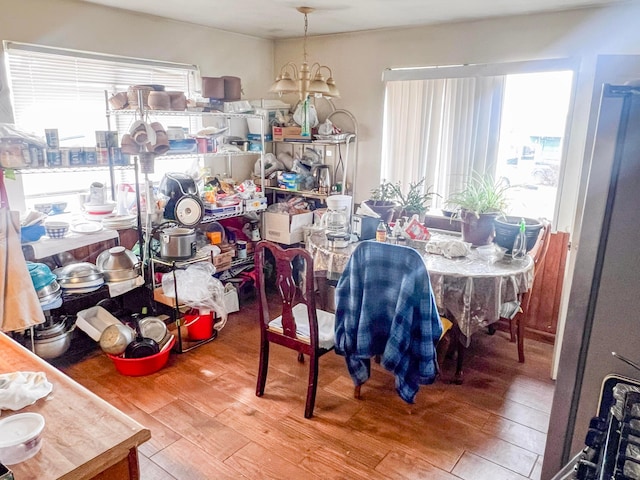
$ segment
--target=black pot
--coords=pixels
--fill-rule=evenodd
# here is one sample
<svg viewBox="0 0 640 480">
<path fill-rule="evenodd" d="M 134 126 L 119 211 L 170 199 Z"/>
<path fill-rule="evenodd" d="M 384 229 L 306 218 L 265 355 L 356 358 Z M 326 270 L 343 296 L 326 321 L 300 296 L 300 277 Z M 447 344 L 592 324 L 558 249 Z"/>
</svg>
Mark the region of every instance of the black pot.
<svg viewBox="0 0 640 480">
<path fill-rule="evenodd" d="M 393 201 L 368 200 L 364 202 L 371 210 L 377 213 L 386 224 L 388 224 L 392 221 L 395 211 L 399 204 Z"/>
<path fill-rule="evenodd" d="M 539 220 L 535 219 L 513 216 L 501 216 L 495 219 L 495 237 L 494 242 L 500 246 L 507 249 L 507 254 L 510 254 L 520 227 L 520 221 L 524 218 L 525 222 L 526 249 L 529 251 L 533 248 L 543 225 Z"/>
<path fill-rule="evenodd" d="M 462 209 L 459 215 L 462 222 L 461 228 L 463 241 L 470 243 L 475 247 L 480 246 L 489 245 L 494 238 L 495 233 L 494 224 L 494 220 L 497 215 L 496 213 L 482 213 L 477 215 L 474 213 Z"/>
</svg>

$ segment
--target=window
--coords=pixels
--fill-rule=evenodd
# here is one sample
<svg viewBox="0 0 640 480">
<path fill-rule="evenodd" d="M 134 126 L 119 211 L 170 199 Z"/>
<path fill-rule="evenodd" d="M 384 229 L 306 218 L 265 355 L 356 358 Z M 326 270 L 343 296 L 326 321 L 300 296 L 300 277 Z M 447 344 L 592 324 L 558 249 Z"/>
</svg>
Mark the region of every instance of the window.
<svg viewBox="0 0 640 480">
<path fill-rule="evenodd" d="M 386 89 L 382 152 L 382 179 L 407 185 L 422 178 L 441 196 L 434 198 L 433 207 L 442 208 L 447 197 L 460 189 L 473 172 L 487 173 L 510 185 L 510 214 L 553 219 L 560 173 L 562 145 L 571 95 L 573 76 L 572 62 L 567 60 L 514 64 L 389 70 L 385 72 Z"/>
<path fill-rule="evenodd" d="M 11 90 L 12 106 L 15 124 L 22 130 L 44 137 L 44 129 L 58 128 L 61 147 L 90 147 L 96 144 L 96 131 L 107 131 L 107 121 L 105 117 L 106 97 L 119 91 L 126 91 L 130 85 L 147 84 L 162 84 L 168 90 L 184 91 L 188 97 L 193 95 L 198 71 L 196 66 L 113 56 L 88 52 L 65 50 L 12 42 L 4 42 L 5 60 Z M 77 193 L 87 190 L 92 181 L 102 181 L 110 186 L 111 182 L 108 173 L 93 170 L 73 173 L 38 173 L 21 175 L 27 207 L 44 199 L 58 200 L 71 202 L 71 206 L 77 202 Z M 111 117 L 111 129 L 119 132 L 119 139 L 128 129 L 133 117 Z M 131 176 L 123 173 L 115 181 L 132 183 Z"/>
</svg>

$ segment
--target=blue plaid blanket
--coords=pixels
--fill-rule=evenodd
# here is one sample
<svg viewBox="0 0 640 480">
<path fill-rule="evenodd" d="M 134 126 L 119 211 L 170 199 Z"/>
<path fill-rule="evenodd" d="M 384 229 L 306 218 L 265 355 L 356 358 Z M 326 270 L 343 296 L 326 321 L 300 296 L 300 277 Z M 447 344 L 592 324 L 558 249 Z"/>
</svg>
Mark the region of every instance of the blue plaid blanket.
<svg viewBox="0 0 640 480">
<path fill-rule="evenodd" d="M 401 398 L 409 403 L 413 403 L 420 385 L 433 383 L 437 372 L 436 361 L 436 345 L 443 330 L 425 265 L 419 253 L 410 248 L 372 241 L 364 241 L 354 250 L 336 288 L 335 352 L 345 357 L 348 370 L 356 386 L 365 382 L 370 376 L 370 357 L 381 354 L 381 365 L 395 375 L 396 389 Z"/>
</svg>

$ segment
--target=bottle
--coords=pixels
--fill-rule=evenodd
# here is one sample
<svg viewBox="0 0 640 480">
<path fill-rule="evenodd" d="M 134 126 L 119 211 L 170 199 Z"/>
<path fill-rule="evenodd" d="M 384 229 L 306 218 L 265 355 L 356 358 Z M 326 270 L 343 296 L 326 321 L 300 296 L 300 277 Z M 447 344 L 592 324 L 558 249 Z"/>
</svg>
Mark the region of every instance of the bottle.
<svg viewBox="0 0 640 480">
<path fill-rule="evenodd" d="M 384 223 L 385 222 L 381 220 L 376 230 L 376 241 L 381 242 L 386 242 L 387 232 L 386 227 Z"/>
<path fill-rule="evenodd" d="M 520 224 L 518 233 L 515 239 L 514 244 L 512 250 L 512 259 L 521 259 L 525 257 L 527 249 L 526 228 L 526 224 L 524 218 L 522 218 Z"/>
</svg>

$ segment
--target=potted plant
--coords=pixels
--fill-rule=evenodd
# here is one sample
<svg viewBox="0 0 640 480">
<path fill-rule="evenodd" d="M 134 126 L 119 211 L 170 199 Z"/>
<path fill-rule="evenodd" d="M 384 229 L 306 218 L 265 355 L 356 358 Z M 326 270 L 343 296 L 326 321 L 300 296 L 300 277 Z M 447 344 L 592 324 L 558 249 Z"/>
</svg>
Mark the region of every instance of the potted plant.
<svg viewBox="0 0 640 480">
<path fill-rule="evenodd" d="M 462 222 L 462 234 L 463 240 L 470 243 L 474 246 L 488 245 L 492 242 L 495 235 L 494 221 L 497 216 L 504 215 L 508 203 L 507 194 L 508 186 L 488 175 L 481 175 L 474 173 L 462 190 L 451 195 L 447 201 L 447 205 L 459 209 L 456 214 Z"/>
<path fill-rule="evenodd" d="M 410 217 L 416 213 L 422 223 L 424 216 L 430 205 L 431 200 L 433 196 L 439 195 L 432 191 L 432 185 L 425 189 L 424 185 L 427 178 L 423 178 L 417 182 L 410 182 L 408 190 L 403 193 L 400 182 L 392 186 L 399 204 L 399 212 L 400 216 L 405 216 Z"/>
<path fill-rule="evenodd" d="M 378 214 L 385 223 L 390 223 L 393 217 L 394 212 L 398 205 L 396 201 L 397 193 L 395 186 L 390 182 L 383 180 L 380 185 L 371 191 L 371 198 L 364 202 L 369 208 Z"/>
</svg>

